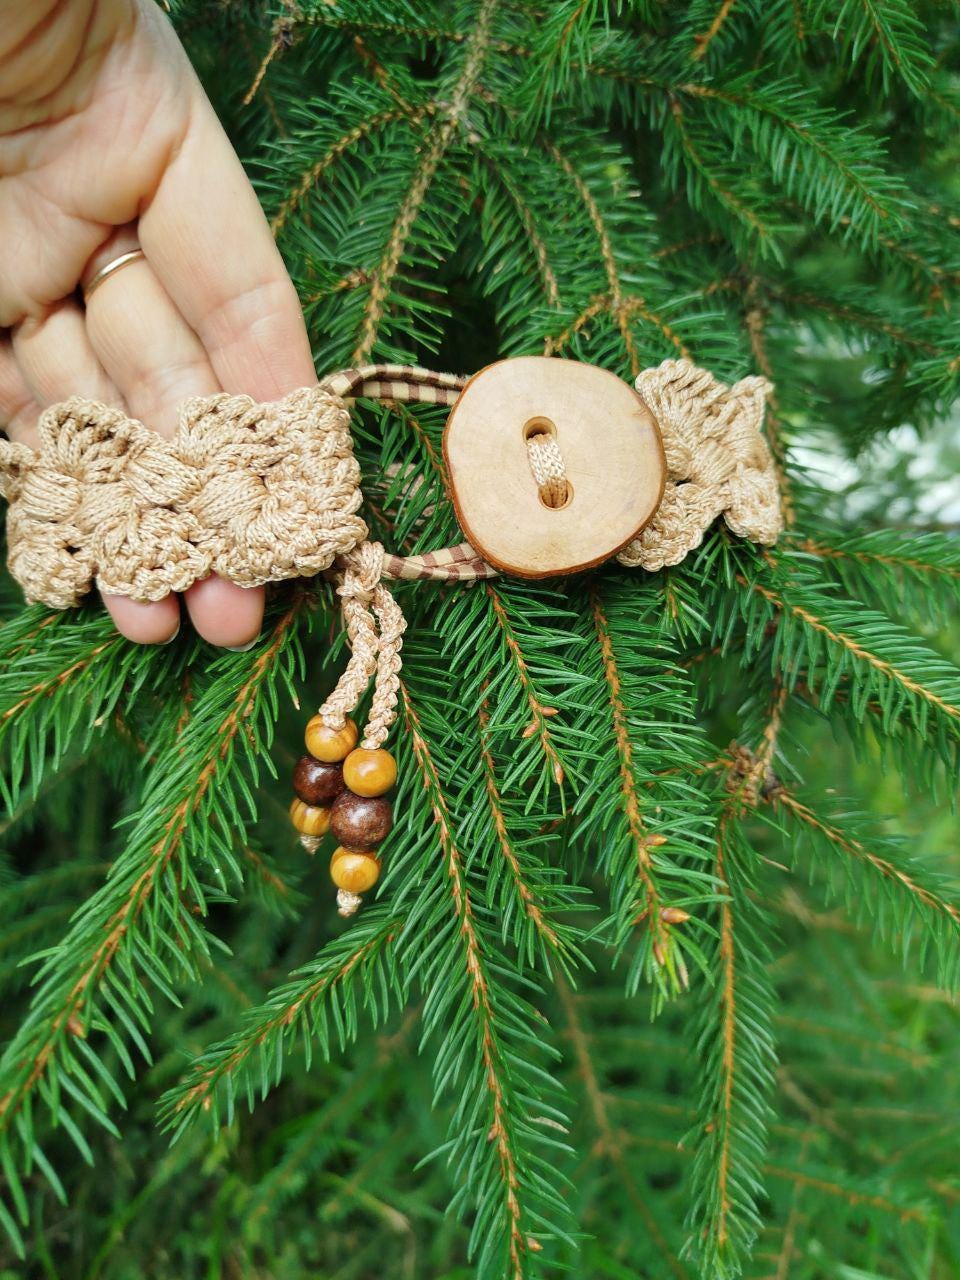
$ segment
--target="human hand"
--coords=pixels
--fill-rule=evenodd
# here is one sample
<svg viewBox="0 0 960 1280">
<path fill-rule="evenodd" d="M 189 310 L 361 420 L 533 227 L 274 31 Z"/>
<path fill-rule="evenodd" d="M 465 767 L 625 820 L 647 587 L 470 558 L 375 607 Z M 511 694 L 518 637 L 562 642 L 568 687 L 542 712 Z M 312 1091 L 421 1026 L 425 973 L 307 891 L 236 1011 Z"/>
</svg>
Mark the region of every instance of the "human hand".
<svg viewBox="0 0 960 1280">
<path fill-rule="evenodd" d="M 76 395 L 115 404 L 164 435 L 172 435 L 181 401 L 223 390 L 268 402 L 317 380 L 299 303 L 254 192 L 172 29 L 150 0 L 0 0 L 0 400 L 0 423 L 14 440 L 34 444 L 36 419 L 44 407 Z M 185 592 L 186 608 L 197 631 L 214 644 L 243 647 L 257 636 L 261 624 L 264 594 L 211 576 Z M 175 636 L 181 620 L 177 596 L 150 603 L 105 595 L 104 600 L 119 630 L 133 641 L 161 643 Z M 102 279 L 83 306 L 77 291 L 107 264 L 139 244 L 145 255 Z"/>
</svg>

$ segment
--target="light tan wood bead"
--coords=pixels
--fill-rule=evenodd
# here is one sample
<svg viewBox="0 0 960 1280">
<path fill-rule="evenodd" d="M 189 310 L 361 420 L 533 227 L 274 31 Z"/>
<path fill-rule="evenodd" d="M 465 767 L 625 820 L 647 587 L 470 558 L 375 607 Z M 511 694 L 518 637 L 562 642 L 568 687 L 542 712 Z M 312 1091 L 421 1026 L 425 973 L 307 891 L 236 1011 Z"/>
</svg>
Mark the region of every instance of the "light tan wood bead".
<svg viewBox="0 0 960 1280">
<path fill-rule="evenodd" d="M 582 570 L 607 560 L 638 535 L 659 507 L 666 478 L 666 465 L 658 425 L 637 393 L 613 373 L 581 362 L 543 357 L 515 357 L 487 366 L 469 381 L 448 417 L 443 444 L 457 516 L 469 543 L 489 563 L 514 576 L 540 578 Z M 534 477 L 528 440 L 555 442 L 563 471 L 540 483 Z"/>
<path fill-rule="evenodd" d="M 343 768 L 344 782 L 349 789 L 359 796 L 370 797 L 382 795 L 391 789 L 395 783 L 397 774 L 396 764 L 391 754 L 382 748 L 375 749 L 355 748 L 344 761 Z"/>
<path fill-rule="evenodd" d="M 355 851 L 339 847 L 332 856 L 330 867 L 331 877 L 337 888 L 349 893 L 360 894 L 366 892 L 376 884 L 380 873 L 380 861 L 372 853 Z"/>
<path fill-rule="evenodd" d="M 348 718 L 344 727 L 338 730 L 328 728 L 318 714 L 312 717 L 306 726 L 305 741 L 308 752 L 318 760 L 325 763 L 335 763 L 343 760 L 354 748 L 358 739 L 358 731 L 355 722 Z"/>
<path fill-rule="evenodd" d="M 309 805 L 299 798 L 295 798 L 291 804 L 289 812 L 291 820 L 297 831 L 306 836 L 319 837 L 327 833 L 330 825 L 330 807 Z"/>
</svg>

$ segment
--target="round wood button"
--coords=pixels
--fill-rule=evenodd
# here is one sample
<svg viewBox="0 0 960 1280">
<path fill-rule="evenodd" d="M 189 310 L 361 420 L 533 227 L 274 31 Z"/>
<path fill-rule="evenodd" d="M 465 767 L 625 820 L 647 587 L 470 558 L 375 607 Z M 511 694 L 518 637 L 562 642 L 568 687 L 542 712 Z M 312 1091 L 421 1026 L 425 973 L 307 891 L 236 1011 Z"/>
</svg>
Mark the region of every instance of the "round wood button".
<svg viewBox="0 0 960 1280">
<path fill-rule="evenodd" d="M 613 373 L 581 362 L 545 357 L 515 357 L 485 367 L 469 381 L 451 411 L 445 429 L 443 447 L 459 522 L 472 547 L 499 570 L 521 577 L 539 578 L 583 570 L 608 559 L 634 538 L 651 519 L 661 501 L 667 469 L 658 426 L 638 394 Z"/>
</svg>

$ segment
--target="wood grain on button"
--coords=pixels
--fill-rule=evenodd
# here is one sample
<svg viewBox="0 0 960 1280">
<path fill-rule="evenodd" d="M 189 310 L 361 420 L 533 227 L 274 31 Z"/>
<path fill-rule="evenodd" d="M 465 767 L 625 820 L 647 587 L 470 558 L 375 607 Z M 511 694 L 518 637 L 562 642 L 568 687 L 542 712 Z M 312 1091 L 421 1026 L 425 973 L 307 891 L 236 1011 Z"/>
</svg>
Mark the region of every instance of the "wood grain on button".
<svg viewBox="0 0 960 1280">
<path fill-rule="evenodd" d="M 544 357 L 516 357 L 487 366 L 470 380 L 449 415 L 443 445 L 457 515 L 468 541 L 482 556 L 501 571 L 529 579 L 586 570 L 612 556 L 641 531 L 660 504 L 667 473 L 658 425 L 638 395 L 613 373 L 580 362 Z"/>
</svg>

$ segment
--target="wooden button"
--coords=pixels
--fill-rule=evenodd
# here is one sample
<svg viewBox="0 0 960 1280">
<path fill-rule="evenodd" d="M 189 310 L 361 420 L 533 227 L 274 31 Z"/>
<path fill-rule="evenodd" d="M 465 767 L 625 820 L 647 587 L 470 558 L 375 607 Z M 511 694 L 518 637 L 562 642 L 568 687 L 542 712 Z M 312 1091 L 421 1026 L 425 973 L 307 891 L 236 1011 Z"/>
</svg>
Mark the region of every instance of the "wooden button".
<svg viewBox="0 0 960 1280">
<path fill-rule="evenodd" d="M 489 562 L 506 573 L 531 579 L 588 569 L 612 556 L 641 532 L 660 505 L 667 469 L 657 424 L 639 396 L 616 375 L 594 366 L 557 358 L 517 357 L 487 366 L 469 381 L 449 416 L 442 442 L 458 518 L 468 542 Z M 554 464 L 547 479 L 535 480 L 529 442 L 533 436 L 533 447 L 551 446 L 539 456 Z"/>
</svg>

